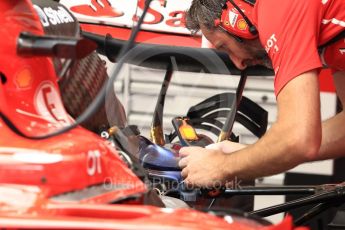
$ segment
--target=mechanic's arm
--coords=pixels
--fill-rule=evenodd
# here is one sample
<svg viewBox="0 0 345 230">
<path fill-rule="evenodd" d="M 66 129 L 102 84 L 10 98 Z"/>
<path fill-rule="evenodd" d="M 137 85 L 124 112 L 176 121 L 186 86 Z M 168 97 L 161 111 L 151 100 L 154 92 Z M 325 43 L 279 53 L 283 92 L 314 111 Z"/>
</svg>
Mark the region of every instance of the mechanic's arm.
<svg viewBox="0 0 345 230">
<path fill-rule="evenodd" d="M 324 122 L 322 126 L 322 143 L 317 160 L 330 159 L 340 157 L 345 155 L 345 111 L 340 112 L 340 113 Z M 345 72 L 338 72 L 334 74 L 334 81 L 336 88 L 337 94 L 342 104 L 345 105 Z"/>
<path fill-rule="evenodd" d="M 182 176 L 186 178 L 186 182 L 198 186 L 210 186 L 216 181 L 224 183 L 236 177 L 240 179 L 250 179 L 279 173 L 290 169 L 303 162 L 317 158 L 321 142 L 321 128 L 319 92 L 317 71 L 311 71 L 303 74 L 290 81 L 281 91 L 277 99 L 278 105 L 278 117 L 277 121 L 271 128 L 258 142 L 232 154 L 225 154 L 216 150 L 211 150 L 195 147 L 183 148 L 180 152 L 182 159 L 179 164 L 183 169 Z"/>
</svg>

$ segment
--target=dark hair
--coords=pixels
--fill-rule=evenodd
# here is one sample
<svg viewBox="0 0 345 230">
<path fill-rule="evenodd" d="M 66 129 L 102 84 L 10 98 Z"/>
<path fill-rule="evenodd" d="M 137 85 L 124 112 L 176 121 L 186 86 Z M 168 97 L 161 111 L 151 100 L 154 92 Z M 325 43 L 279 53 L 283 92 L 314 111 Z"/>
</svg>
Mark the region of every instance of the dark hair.
<svg viewBox="0 0 345 230">
<path fill-rule="evenodd" d="M 226 0 L 193 0 L 191 5 L 189 9 L 186 13 L 186 25 L 187 29 L 188 29 L 194 33 L 198 32 L 200 30 L 200 26 L 203 26 L 210 30 L 211 30 L 215 28 L 214 22 L 215 20 L 221 18 L 222 6 L 225 4 Z"/>
</svg>

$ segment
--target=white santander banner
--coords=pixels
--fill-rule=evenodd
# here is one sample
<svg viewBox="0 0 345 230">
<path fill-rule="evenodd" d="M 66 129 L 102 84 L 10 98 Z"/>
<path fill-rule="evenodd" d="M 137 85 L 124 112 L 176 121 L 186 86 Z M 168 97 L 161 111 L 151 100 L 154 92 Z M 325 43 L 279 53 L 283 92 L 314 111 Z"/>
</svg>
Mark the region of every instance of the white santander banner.
<svg viewBox="0 0 345 230">
<path fill-rule="evenodd" d="M 80 22 L 96 24 L 102 24 L 119 27 L 126 27 L 131 28 L 138 20 L 144 8 L 145 0 L 59 0 L 62 4 L 69 8 L 72 13 L 77 17 Z M 191 0 L 153 0 L 151 4 L 141 29 L 152 31 L 177 33 L 184 34 L 191 34 L 185 27 L 185 12 L 189 7 L 191 3 Z"/>
</svg>

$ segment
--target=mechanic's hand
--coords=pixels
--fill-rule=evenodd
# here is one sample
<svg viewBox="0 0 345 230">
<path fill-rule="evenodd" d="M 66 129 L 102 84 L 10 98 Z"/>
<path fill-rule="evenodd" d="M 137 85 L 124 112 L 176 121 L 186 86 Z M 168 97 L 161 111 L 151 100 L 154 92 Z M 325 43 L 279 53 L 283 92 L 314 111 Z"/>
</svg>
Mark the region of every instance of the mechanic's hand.
<svg viewBox="0 0 345 230">
<path fill-rule="evenodd" d="M 235 142 L 232 142 L 227 140 L 217 143 L 211 144 L 205 147 L 205 148 L 210 149 L 218 150 L 226 154 L 228 154 L 242 149 L 246 147 L 246 145 Z"/>
<path fill-rule="evenodd" d="M 219 150 L 207 149 L 199 147 L 185 147 L 180 149 L 179 153 L 181 158 L 182 158 L 179 162 L 179 166 L 183 169 L 181 173 L 182 177 L 186 180 L 183 181 L 189 186 L 206 188 L 210 189 L 218 187 L 225 185 L 227 178 L 227 168 L 232 166 L 226 164 L 226 160 L 228 156 Z"/>
</svg>

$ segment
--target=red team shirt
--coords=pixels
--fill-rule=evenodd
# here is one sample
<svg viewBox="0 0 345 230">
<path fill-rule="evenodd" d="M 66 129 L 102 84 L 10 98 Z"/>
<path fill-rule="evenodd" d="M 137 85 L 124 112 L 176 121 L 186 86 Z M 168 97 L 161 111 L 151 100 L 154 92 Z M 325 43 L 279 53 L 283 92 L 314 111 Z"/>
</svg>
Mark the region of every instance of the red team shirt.
<svg viewBox="0 0 345 230">
<path fill-rule="evenodd" d="M 321 52 L 318 51 L 318 47 L 324 44 L 341 32 L 345 30 L 345 0 L 258 0 L 255 5 L 254 9 L 253 22 L 258 29 L 260 36 L 260 40 L 272 61 L 275 73 L 275 94 L 278 95 L 281 89 L 292 79 L 305 72 L 315 69 L 319 69 L 326 65 L 334 72 L 339 71 L 345 71 L 345 38 L 327 47 Z"/>
</svg>

